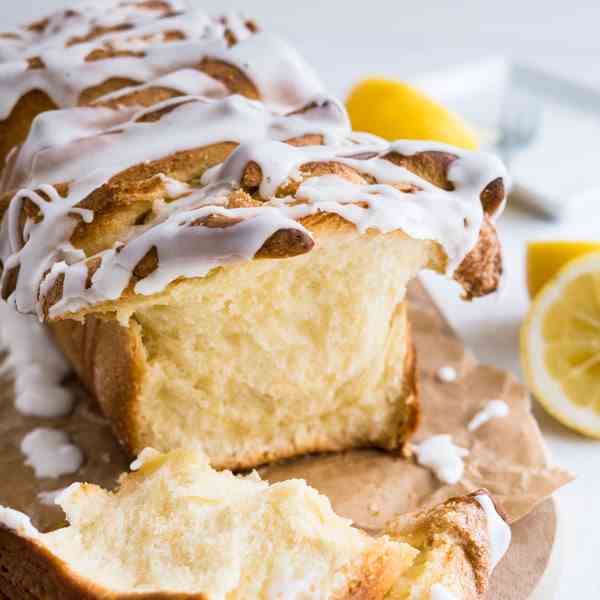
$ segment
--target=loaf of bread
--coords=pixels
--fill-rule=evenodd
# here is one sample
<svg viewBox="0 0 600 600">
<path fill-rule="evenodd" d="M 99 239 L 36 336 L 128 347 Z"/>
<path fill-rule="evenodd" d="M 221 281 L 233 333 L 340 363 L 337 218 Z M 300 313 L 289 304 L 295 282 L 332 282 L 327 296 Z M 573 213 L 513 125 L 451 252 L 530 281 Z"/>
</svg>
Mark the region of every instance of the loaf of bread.
<svg viewBox="0 0 600 600">
<path fill-rule="evenodd" d="M 45 111 L 76 106 L 103 105 L 115 108 L 129 105 L 146 106 L 180 95 L 199 95 L 216 98 L 232 92 L 263 101 L 270 91 L 283 92 L 278 77 L 304 78 L 312 85 L 317 80 L 293 49 L 275 36 L 259 32 L 255 22 L 232 13 L 214 19 L 201 11 L 195 2 L 184 0 L 102 0 L 58 11 L 45 18 L 10 32 L 0 33 L 0 166 L 11 150 L 24 141 L 35 117 Z M 278 56 L 278 72 L 268 71 L 268 56 Z M 273 96 L 270 100 L 277 104 L 284 99 Z"/>
<path fill-rule="evenodd" d="M 450 593 L 461 591 L 461 600 L 483 599 L 489 577 L 490 541 L 485 511 L 472 496 L 456 499 L 425 513 L 391 524 L 390 535 L 371 537 L 351 526 L 351 522 L 335 514 L 328 500 L 299 479 L 270 485 L 255 474 L 240 476 L 212 470 L 204 456 L 198 452 L 179 450 L 164 455 L 147 448 L 131 466 L 135 471 L 121 477 L 118 489 L 112 493 L 90 484 L 73 484 L 56 500 L 65 512 L 70 525 L 48 533 L 39 533 L 24 514 L 0 507 L 0 593 L 12 599 L 53 600 L 109 599 L 114 600 L 136 599 L 269 600 L 381 600 L 385 598 L 430 600 L 433 587 L 441 585 Z"/>
<path fill-rule="evenodd" d="M 374 446 L 392 450 L 402 446 L 416 426 L 419 412 L 414 358 L 404 300 L 407 282 L 425 267 L 449 274 L 461 283 L 468 299 L 495 291 L 503 267 L 493 222 L 505 202 L 504 169 L 496 158 L 438 144 L 402 141 L 393 143 L 351 131 L 344 107 L 328 95 L 294 51 L 257 52 L 256 43 L 269 38 L 258 32 L 220 53 L 218 81 L 228 83 L 223 97 L 158 95 L 152 82 L 101 99 L 92 107 L 45 112 L 37 116 L 26 142 L 13 154 L 5 170 L 0 208 L 1 296 L 20 312 L 34 312 L 51 326 L 57 340 L 111 422 L 120 440 L 133 455 L 149 445 L 163 451 L 183 446 L 200 445 L 216 468 L 242 469 L 302 453 Z"/>
</svg>

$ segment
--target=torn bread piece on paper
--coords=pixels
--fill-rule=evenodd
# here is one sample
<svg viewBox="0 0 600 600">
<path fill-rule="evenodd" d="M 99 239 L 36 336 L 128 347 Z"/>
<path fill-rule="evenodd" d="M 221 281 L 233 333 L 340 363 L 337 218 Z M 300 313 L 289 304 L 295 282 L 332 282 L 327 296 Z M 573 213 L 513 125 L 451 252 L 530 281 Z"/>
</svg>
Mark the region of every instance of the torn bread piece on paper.
<svg viewBox="0 0 600 600">
<path fill-rule="evenodd" d="M 121 476 L 118 489 L 112 493 L 92 484 L 73 484 L 56 499 L 67 515 L 69 526 L 44 534 L 36 529 L 25 514 L 0 506 L 0 594 L 47 600 L 72 598 L 124 600 L 134 593 L 137 597 L 198 598 L 209 600 L 274 598 L 310 598 L 325 600 L 349 600 L 361 598 L 429 600 L 434 585 L 465 600 L 483 599 L 492 571 L 510 544 L 510 528 L 499 514 L 486 491 L 454 499 L 423 513 L 402 516 L 389 524 L 385 534 L 374 538 L 352 526 L 351 521 L 335 515 L 327 498 L 297 479 L 270 485 L 254 473 L 243 477 L 211 469 L 206 456 L 197 451 L 179 450 L 164 454 L 148 448 L 131 464 L 132 472 Z"/>
</svg>

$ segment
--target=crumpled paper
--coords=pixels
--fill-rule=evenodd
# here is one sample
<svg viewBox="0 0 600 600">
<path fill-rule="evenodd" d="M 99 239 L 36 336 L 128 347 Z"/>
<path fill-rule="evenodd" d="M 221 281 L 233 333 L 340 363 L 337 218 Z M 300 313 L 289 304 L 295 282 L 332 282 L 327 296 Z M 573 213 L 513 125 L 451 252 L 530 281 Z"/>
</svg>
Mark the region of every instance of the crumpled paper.
<svg viewBox="0 0 600 600">
<path fill-rule="evenodd" d="M 512 523 L 529 513 L 555 490 L 573 479 L 569 473 L 550 463 L 536 422 L 530 411 L 530 400 L 527 391 L 512 375 L 495 368 L 478 364 L 457 338 L 421 286 L 416 283 L 411 290 L 411 316 L 421 375 L 422 422 L 415 436 L 416 443 L 434 434 L 450 433 L 455 444 L 469 449 L 463 479 L 455 485 L 444 485 L 428 470 L 417 465 L 412 457 L 374 450 L 362 450 L 308 457 L 260 468 L 260 474 L 271 482 L 300 476 L 329 497 L 336 511 L 369 531 L 377 531 L 393 516 L 437 503 L 455 495 L 485 487 L 492 493 Z M 72 384 L 79 400 L 73 413 L 62 419 L 42 419 L 23 416 L 15 410 L 11 376 L 0 377 L 0 503 L 30 514 L 35 525 L 44 531 L 63 524 L 62 510 L 41 502 L 37 494 L 62 488 L 75 481 L 90 481 L 111 489 L 121 472 L 127 469 L 129 461 L 113 437 L 108 425 L 77 383 Z M 20 450 L 21 439 L 29 430 L 41 426 L 65 430 L 86 455 L 85 463 L 77 473 L 55 479 L 36 479 Z M 493 419 L 473 433 L 468 432 L 467 423 L 491 399 L 503 400 L 511 407 L 508 417 Z M 459 373 L 454 383 L 441 383 L 435 375 L 441 366 L 453 366 Z"/>
</svg>

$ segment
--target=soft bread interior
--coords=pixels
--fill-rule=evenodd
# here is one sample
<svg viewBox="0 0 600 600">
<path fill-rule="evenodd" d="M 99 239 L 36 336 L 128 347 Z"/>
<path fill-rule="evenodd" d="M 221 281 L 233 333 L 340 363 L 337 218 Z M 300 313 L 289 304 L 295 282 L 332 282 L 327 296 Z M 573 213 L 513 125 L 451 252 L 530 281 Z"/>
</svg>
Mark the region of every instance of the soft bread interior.
<svg viewBox="0 0 600 600">
<path fill-rule="evenodd" d="M 320 240 L 319 248 L 309 254 L 284 260 L 256 260 L 238 267 L 220 270 L 207 278 L 184 281 L 159 298 L 140 306 L 122 308 L 139 327 L 135 327 L 145 351 L 146 370 L 136 412 L 140 416 L 132 439 L 135 452 L 150 444 L 162 450 L 199 443 L 216 467 L 234 467 L 239 464 L 258 464 L 275 456 L 280 457 L 304 451 L 330 450 L 371 443 L 396 448 L 407 424 L 407 394 L 404 381 L 407 344 L 406 308 L 403 302 L 408 281 L 430 260 L 431 244 L 396 235 L 352 236 L 341 240 L 331 236 Z"/>
<path fill-rule="evenodd" d="M 71 525 L 67 527 L 38 537 L 39 541 L 66 563 L 73 576 L 90 580 L 102 588 L 119 592 L 164 591 L 202 594 L 206 600 L 229 600 L 263 598 L 344 598 L 348 590 L 361 585 L 361 581 L 373 576 L 371 598 L 383 598 L 397 574 L 407 568 L 416 552 L 408 545 L 383 538 L 374 540 L 334 513 L 327 498 L 319 494 L 302 480 L 291 480 L 269 486 L 255 474 L 242 477 L 212 470 L 200 452 L 178 450 L 165 455 L 147 449 L 138 460 L 141 465 L 139 471 L 122 477 L 119 488 L 114 494 L 91 484 L 74 484 L 59 500 Z"/>
</svg>

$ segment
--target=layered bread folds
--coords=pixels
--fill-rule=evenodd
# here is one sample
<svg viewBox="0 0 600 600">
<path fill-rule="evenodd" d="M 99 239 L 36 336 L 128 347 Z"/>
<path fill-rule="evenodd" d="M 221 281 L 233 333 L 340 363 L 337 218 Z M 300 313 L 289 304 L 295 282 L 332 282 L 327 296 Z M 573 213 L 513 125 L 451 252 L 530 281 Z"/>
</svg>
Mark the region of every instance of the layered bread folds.
<svg viewBox="0 0 600 600">
<path fill-rule="evenodd" d="M 234 600 L 273 599 L 368 600 L 429 600 L 436 586 L 465 600 L 483 599 L 489 578 L 491 545 L 488 516 L 475 496 L 457 498 L 422 514 L 407 516 L 389 525 L 389 534 L 371 538 L 334 513 L 328 500 L 299 479 L 270 485 L 255 474 L 242 477 L 212 470 L 201 453 L 179 450 L 164 455 L 147 448 L 131 467 L 138 470 L 121 477 L 117 491 L 111 493 L 91 484 L 73 484 L 57 499 L 70 521 L 68 526 L 42 535 L 22 513 L 0 507 L 0 595 L 38 600 L 157 598 L 171 599 Z"/>
<path fill-rule="evenodd" d="M 315 80 L 314 75 L 302 66 L 296 52 L 275 36 L 259 32 L 255 22 L 233 13 L 211 18 L 190 0 L 103 0 L 85 3 L 59 11 L 26 26 L 0 34 L 0 172 L 10 151 L 25 140 L 34 118 L 45 111 L 78 106 L 102 105 L 117 108 L 130 105 L 147 106 L 173 97 L 191 94 L 217 98 L 236 93 L 255 99 L 265 99 L 271 89 L 283 91 L 276 79 L 284 73 L 291 77 Z M 280 58 L 279 73 L 270 71 L 265 58 L 274 55 Z M 286 100 L 276 97 L 271 98 L 274 103 Z"/>
<path fill-rule="evenodd" d="M 95 106 L 42 113 L 35 119 L 28 139 L 12 156 L 3 176 L 0 241 L 1 296 L 21 312 L 33 312 L 50 324 L 57 340 L 109 418 L 121 442 L 133 455 L 148 445 L 164 451 L 183 446 L 200 445 L 216 468 L 242 469 L 307 452 L 337 450 L 372 445 L 391 450 L 400 448 L 416 426 L 419 411 L 414 358 L 404 302 L 406 283 L 425 267 L 449 274 L 461 283 L 468 299 L 495 291 L 503 267 L 493 222 L 505 202 L 505 170 L 495 158 L 433 143 L 384 140 L 351 131 L 344 108 L 329 96 L 294 51 L 256 52 L 255 44 L 269 37 L 257 33 L 227 49 L 227 76 L 212 74 L 221 82 L 249 82 L 255 94 L 228 86 L 223 97 L 196 95 L 155 98 L 156 87 L 143 85 L 98 101 Z"/>
</svg>

